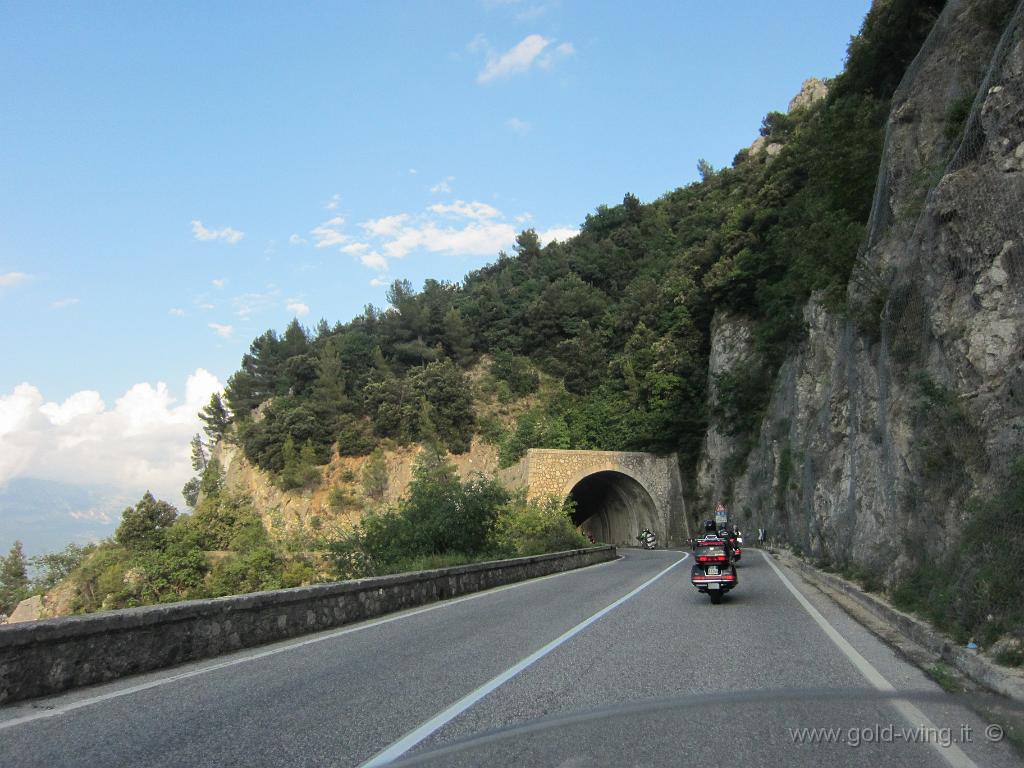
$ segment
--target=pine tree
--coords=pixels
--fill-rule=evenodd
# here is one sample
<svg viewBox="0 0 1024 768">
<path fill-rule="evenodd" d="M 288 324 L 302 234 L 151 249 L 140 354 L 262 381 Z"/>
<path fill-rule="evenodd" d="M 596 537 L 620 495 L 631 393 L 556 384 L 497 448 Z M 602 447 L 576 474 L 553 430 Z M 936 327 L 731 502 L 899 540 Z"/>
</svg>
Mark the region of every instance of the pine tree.
<svg viewBox="0 0 1024 768">
<path fill-rule="evenodd" d="M 0 613 L 9 613 L 19 602 L 27 597 L 29 592 L 28 588 L 29 582 L 27 570 L 27 560 L 24 554 L 21 541 L 15 541 L 7 557 L 0 557 Z"/>
<path fill-rule="evenodd" d="M 201 474 L 206 467 L 208 462 L 208 458 L 203 443 L 201 435 L 197 432 L 193 437 L 191 443 L 191 460 L 193 468 L 196 472 Z"/>
<path fill-rule="evenodd" d="M 189 507 L 195 508 L 197 504 L 200 491 L 201 481 L 199 477 L 195 476 L 185 483 L 181 490 L 182 496 Z"/>
<path fill-rule="evenodd" d="M 447 353 L 458 362 L 463 364 L 469 361 L 473 354 L 470 332 L 458 308 L 453 307 L 444 315 L 444 346 Z"/>
<path fill-rule="evenodd" d="M 205 424 L 204 430 L 211 442 L 217 442 L 222 438 L 230 423 L 231 417 L 225 406 L 219 393 L 212 393 L 209 404 L 200 412 L 200 418 Z"/>
</svg>

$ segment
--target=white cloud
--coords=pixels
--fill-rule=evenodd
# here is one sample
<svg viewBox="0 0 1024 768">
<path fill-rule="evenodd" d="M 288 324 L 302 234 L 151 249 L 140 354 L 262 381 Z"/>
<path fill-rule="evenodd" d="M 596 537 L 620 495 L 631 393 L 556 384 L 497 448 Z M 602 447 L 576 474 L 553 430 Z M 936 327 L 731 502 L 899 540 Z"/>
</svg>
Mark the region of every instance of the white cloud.
<svg viewBox="0 0 1024 768">
<path fill-rule="evenodd" d="M 409 215 L 403 213 L 366 221 L 361 224 L 364 230 L 373 235 L 381 237 L 393 236 L 402 231 L 403 227 L 410 217 Z"/>
<path fill-rule="evenodd" d="M 75 520 L 93 522 L 97 522 L 103 524 L 110 524 L 115 522 L 108 512 L 97 508 L 91 508 L 86 510 L 69 512 L 69 516 Z"/>
<path fill-rule="evenodd" d="M 500 211 L 489 205 L 478 202 L 468 202 L 457 200 L 451 204 L 434 204 L 427 209 L 437 214 L 481 220 L 492 219 L 501 215 Z"/>
<path fill-rule="evenodd" d="M 198 308 L 209 311 L 215 309 L 215 305 L 208 302 L 205 302 L 197 304 Z"/>
<path fill-rule="evenodd" d="M 546 70 L 550 69 L 558 59 L 569 57 L 575 54 L 575 49 L 572 43 L 566 42 L 559 45 L 539 58 L 537 62 L 538 66 Z"/>
<path fill-rule="evenodd" d="M 325 209 L 332 211 L 336 210 L 340 207 L 341 197 L 340 193 L 335 193 L 330 199 L 324 206 Z"/>
<path fill-rule="evenodd" d="M 431 251 L 453 255 L 496 255 L 497 251 L 511 244 L 515 240 L 516 230 L 511 224 L 496 222 L 472 223 L 461 229 L 439 228 L 431 224 L 421 230 L 423 246 Z"/>
<path fill-rule="evenodd" d="M 383 271 L 388 268 L 388 263 L 385 257 L 376 251 L 360 254 L 360 262 L 365 266 L 369 268 Z"/>
<path fill-rule="evenodd" d="M 379 277 L 374 277 L 369 281 L 369 285 L 375 287 L 379 287 L 384 286 L 389 284 L 389 280 L 387 278 Z"/>
<path fill-rule="evenodd" d="M 68 297 L 53 301 L 49 306 L 53 309 L 61 309 L 78 304 L 80 300 L 75 297 Z"/>
<path fill-rule="evenodd" d="M 320 248 L 341 245 L 350 240 L 350 236 L 343 234 L 338 228 L 344 225 L 345 219 L 340 216 L 336 216 L 314 228 L 310 233 L 316 241 L 315 247 Z"/>
<path fill-rule="evenodd" d="M 452 192 L 451 183 L 455 180 L 455 176 L 447 176 L 436 184 L 430 188 L 430 192 L 436 194 L 447 194 Z"/>
<path fill-rule="evenodd" d="M 71 395 L 61 404 L 50 402 L 40 406 L 39 411 L 46 415 L 52 424 L 63 427 L 75 418 L 85 415 L 92 415 L 102 412 L 106 407 L 98 392 L 90 390 L 84 390 Z"/>
<path fill-rule="evenodd" d="M 280 291 L 271 284 L 265 292 L 250 292 L 233 297 L 231 301 L 237 316 L 243 319 L 247 319 L 256 313 L 272 309 L 279 306 Z"/>
<path fill-rule="evenodd" d="M 46 401 L 39 389 L 28 383 L 19 384 L 10 394 L 0 394 L 0 485 L 15 477 L 31 477 L 75 483 L 110 484 L 129 491 L 135 498 L 147 490 L 180 506 L 180 488 L 191 475 L 189 439 L 202 426 L 197 415 L 212 393 L 222 391 L 222 384 L 209 372 L 199 368 L 187 379 L 185 401 L 178 403 L 164 382 L 135 384 L 109 408 L 97 392 L 89 390 L 79 391 L 60 403 Z M 89 517 L 89 510 L 78 514 Z"/>
<path fill-rule="evenodd" d="M 0 287 L 11 287 L 25 281 L 31 277 L 26 273 L 13 271 L 1 274 L 0 275 Z"/>
<path fill-rule="evenodd" d="M 572 227 L 555 227 L 537 233 L 542 244 L 545 245 L 553 241 L 564 241 L 576 236 L 579 234 L 579 229 Z"/>
<path fill-rule="evenodd" d="M 460 228 L 438 226 L 435 222 L 428 220 L 405 228 L 392 239 L 382 244 L 382 251 L 387 258 L 402 258 L 419 247 L 431 252 L 458 256 L 477 255 L 494 255 L 499 250 L 510 245 L 514 241 L 516 230 L 511 224 L 500 222 L 472 222 Z"/>
<path fill-rule="evenodd" d="M 172 308 L 169 310 L 169 314 L 176 317 L 184 317 L 186 314 L 184 310 L 180 308 Z"/>
<path fill-rule="evenodd" d="M 192 220 L 192 231 L 196 240 L 205 241 L 217 240 L 219 239 L 224 240 L 231 245 L 235 245 L 244 237 L 244 233 L 231 227 L 226 227 L 219 230 L 206 228 L 200 220 Z"/>
<path fill-rule="evenodd" d="M 211 285 L 218 289 L 223 288 L 226 283 L 225 279 L 220 278 L 211 280 Z"/>
<path fill-rule="evenodd" d="M 234 331 L 234 327 L 229 324 L 209 323 L 208 327 L 212 329 L 219 336 L 223 338 L 230 338 Z"/>
<path fill-rule="evenodd" d="M 298 317 L 303 317 L 309 314 L 310 308 L 306 304 L 294 299 L 292 299 L 287 302 L 286 307 L 288 311 Z"/>
<path fill-rule="evenodd" d="M 505 121 L 505 125 L 509 130 L 518 135 L 523 136 L 529 133 L 532 128 L 532 124 L 516 117 L 512 117 Z"/>
<path fill-rule="evenodd" d="M 305 245 L 308 241 L 297 234 L 292 234 L 289 238 L 289 243 L 292 245 Z"/>
<path fill-rule="evenodd" d="M 415 175 L 418 173 L 417 169 L 413 168 L 409 168 L 408 171 L 409 175 Z"/>
<path fill-rule="evenodd" d="M 514 217 L 514 222 L 522 224 L 530 221 L 533 219 L 533 215 L 529 212 L 525 212 Z"/>
<path fill-rule="evenodd" d="M 362 264 L 368 268 L 381 271 L 388 269 L 390 260 L 403 258 L 417 250 L 457 256 L 494 256 L 499 250 L 509 247 L 514 242 L 516 229 L 511 222 L 505 221 L 501 212 L 493 206 L 477 201 L 456 200 L 452 203 L 440 203 L 428 206 L 424 212 L 417 214 L 401 213 L 361 222 L 366 241 L 353 243 L 341 248 L 344 252 L 358 256 Z"/>
<path fill-rule="evenodd" d="M 485 67 L 477 74 L 477 82 L 484 84 L 500 78 L 504 78 L 527 72 L 552 41 L 538 34 L 533 34 L 526 37 L 510 49 L 499 55 L 490 52 Z"/>
</svg>

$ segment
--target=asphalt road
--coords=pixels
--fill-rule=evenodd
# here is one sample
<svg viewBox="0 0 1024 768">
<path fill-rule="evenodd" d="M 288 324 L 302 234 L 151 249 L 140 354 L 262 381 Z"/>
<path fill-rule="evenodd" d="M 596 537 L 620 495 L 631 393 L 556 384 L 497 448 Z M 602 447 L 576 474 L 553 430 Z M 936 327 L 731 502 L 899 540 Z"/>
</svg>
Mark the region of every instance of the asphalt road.
<svg viewBox="0 0 1024 768">
<path fill-rule="evenodd" d="M 395 757 L 425 765 L 723 765 L 1021 766 L 1009 745 L 986 737 L 987 724 L 789 571 L 778 571 L 758 552 L 748 549 L 739 569 L 740 585 L 717 607 L 689 585 L 686 552 L 626 551 L 618 561 L 486 592 L 305 638 L 0 709 L 0 763 L 4 766 L 358 766 Z M 836 743 L 797 743 L 804 728 L 829 728 Z"/>
</svg>

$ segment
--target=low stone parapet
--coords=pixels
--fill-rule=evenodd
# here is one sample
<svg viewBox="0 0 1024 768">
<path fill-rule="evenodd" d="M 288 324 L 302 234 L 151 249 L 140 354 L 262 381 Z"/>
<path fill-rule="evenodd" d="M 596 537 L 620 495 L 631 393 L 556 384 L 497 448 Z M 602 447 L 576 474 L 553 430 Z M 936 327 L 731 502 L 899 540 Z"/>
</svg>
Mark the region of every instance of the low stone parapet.
<svg viewBox="0 0 1024 768">
<path fill-rule="evenodd" d="M 0 626 L 0 704 L 51 694 L 76 687 L 94 684 L 377 617 L 381 615 L 490 588 L 613 560 L 617 551 L 610 545 L 544 555 L 463 565 L 448 568 L 234 596 L 136 608 Z"/>
</svg>

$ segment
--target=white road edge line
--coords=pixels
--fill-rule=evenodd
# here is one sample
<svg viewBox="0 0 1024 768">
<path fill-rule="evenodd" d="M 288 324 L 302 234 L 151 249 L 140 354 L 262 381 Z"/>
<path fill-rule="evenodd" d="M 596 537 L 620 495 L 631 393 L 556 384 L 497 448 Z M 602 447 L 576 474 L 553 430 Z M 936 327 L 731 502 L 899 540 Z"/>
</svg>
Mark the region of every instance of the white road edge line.
<svg viewBox="0 0 1024 768">
<path fill-rule="evenodd" d="M 762 556 L 787 588 L 830 639 L 876 690 L 888 693 L 896 692 L 896 688 L 840 634 L 791 582 L 766 553 L 761 551 Z M 937 727 L 926 715 L 909 701 L 897 699 L 889 702 L 907 721 L 911 727 L 921 725 L 930 732 L 938 732 Z M 945 747 L 933 739 L 928 741 L 952 768 L 979 768 L 955 743 Z"/>
<path fill-rule="evenodd" d="M 374 768 L 390 763 L 428 737 L 502 685 L 579 633 L 639 593 L 686 560 L 689 555 L 685 553 L 682 558 L 676 561 L 639 586 L 583 621 L 457 701 L 362 764 L 357 768 Z"/>
<path fill-rule="evenodd" d="M 329 631 L 307 639 L 289 642 L 285 645 L 259 651 L 213 664 L 91 697 L 58 705 L 50 709 L 39 710 L 27 715 L 0 721 L 0 731 L 37 720 L 59 716 L 78 709 L 225 668 L 257 660 L 335 638 L 455 605 L 470 600 L 566 575 L 583 572 L 583 568 L 573 569 L 476 592 L 462 597 L 439 601 L 424 607 L 395 614 L 335 631 Z M 584 567 L 593 568 L 613 564 L 623 560 L 620 554 L 615 559 Z M 20 706 L 16 703 L 12 707 Z"/>
</svg>

